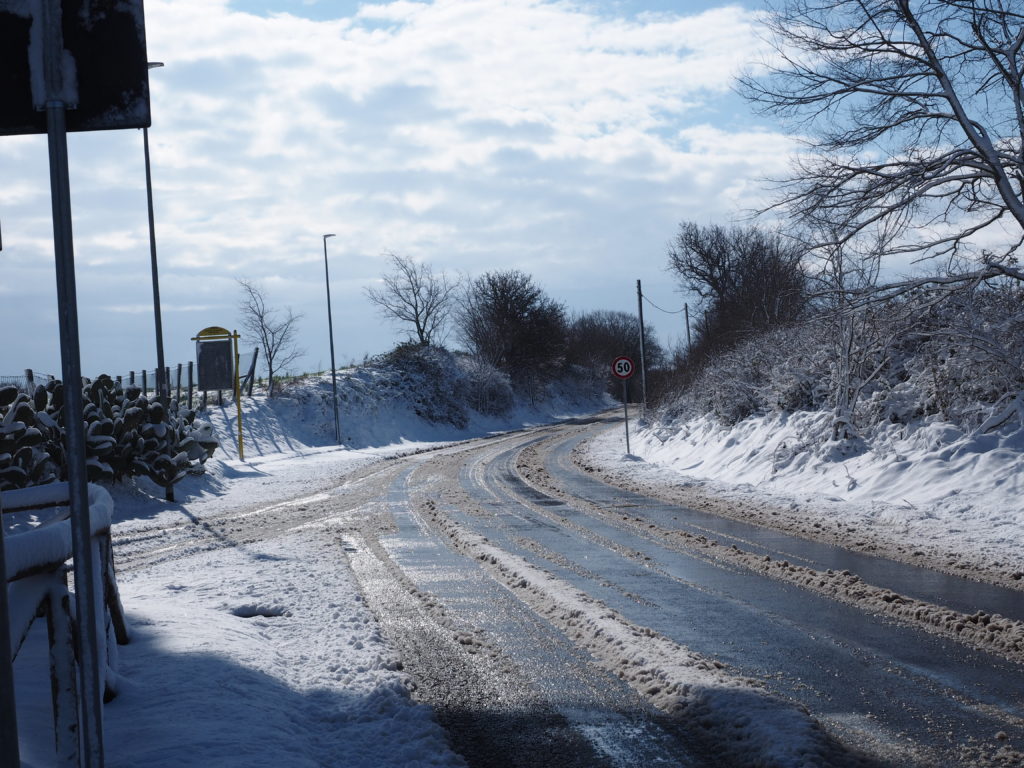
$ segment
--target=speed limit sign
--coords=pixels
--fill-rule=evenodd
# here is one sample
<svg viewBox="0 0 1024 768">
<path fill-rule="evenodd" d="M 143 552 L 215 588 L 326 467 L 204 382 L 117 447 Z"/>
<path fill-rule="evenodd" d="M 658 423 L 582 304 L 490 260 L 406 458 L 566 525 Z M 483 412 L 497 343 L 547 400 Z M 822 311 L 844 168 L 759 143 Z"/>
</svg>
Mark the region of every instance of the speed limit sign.
<svg viewBox="0 0 1024 768">
<path fill-rule="evenodd" d="M 624 380 L 631 378 L 635 371 L 635 365 L 631 358 L 624 356 L 620 356 L 613 361 L 612 368 L 612 372 L 615 377 Z"/>
</svg>

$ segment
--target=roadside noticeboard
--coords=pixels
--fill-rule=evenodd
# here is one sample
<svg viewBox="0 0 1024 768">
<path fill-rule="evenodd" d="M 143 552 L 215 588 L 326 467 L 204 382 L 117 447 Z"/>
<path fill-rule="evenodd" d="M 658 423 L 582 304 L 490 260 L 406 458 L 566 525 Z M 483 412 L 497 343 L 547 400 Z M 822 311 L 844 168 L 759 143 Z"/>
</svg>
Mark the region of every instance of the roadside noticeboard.
<svg viewBox="0 0 1024 768">
<path fill-rule="evenodd" d="M 198 388 L 203 391 L 222 390 L 232 390 L 234 386 L 235 371 L 234 366 L 232 341 L 228 339 L 205 340 L 199 337 L 196 343 Z"/>
<path fill-rule="evenodd" d="M 148 68 L 142 0 L 0 0 L 0 135 L 47 133 L 47 76 L 44 58 L 44 30 L 53 15 L 60 39 L 54 42 L 62 52 L 60 65 L 50 71 L 61 81 L 58 91 L 67 107 L 66 131 L 84 131 L 150 127 Z"/>
<path fill-rule="evenodd" d="M 199 389 L 204 391 L 217 390 L 232 390 L 236 406 L 237 418 L 239 459 L 244 460 L 244 449 L 242 425 L 241 391 L 239 380 L 238 361 L 239 357 L 238 346 L 239 335 L 234 331 L 229 331 L 225 328 L 213 326 L 203 329 L 192 340 L 196 342 L 197 371 Z"/>
</svg>

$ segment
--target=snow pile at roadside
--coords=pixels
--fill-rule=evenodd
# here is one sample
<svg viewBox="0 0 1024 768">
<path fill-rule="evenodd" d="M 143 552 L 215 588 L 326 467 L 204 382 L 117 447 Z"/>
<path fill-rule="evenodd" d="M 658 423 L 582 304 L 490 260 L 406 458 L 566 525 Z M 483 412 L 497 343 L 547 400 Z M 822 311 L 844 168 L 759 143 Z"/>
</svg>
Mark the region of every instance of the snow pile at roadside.
<svg viewBox="0 0 1024 768">
<path fill-rule="evenodd" d="M 571 414 L 589 413 L 609 405 L 609 396 L 564 383 L 551 384 L 538 402 L 513 398 L 501 414 L 480 413 L 455 396 L 468 385 L 454 374 L 447 380 L 431 370 L 398 369 L 366 367 L 338 372 L 337 381 L 342 446 L 357 450 L 407 444 L 450 442 L 552 421 Z M 242 437 L 246 459 L 322 449 L 336 449 L 331 374 L 319 374 L 289 385 L 273 399 L 260 394 L 242 400 Z M 212 424 L 220 446 L 214 458 L 238 458 L 238 407 L 231 401 L 220 407 L 212 403 L 196 417 Z"/>
<path fill-rule="evenodd" d="M 1007 430 L 981 435 L 963 433 L 954 426 L 936 421 L 887 427 L 869 446 L 819 440 L 828 433 L 830 414 L 817 412 L 751 417 L 727 428 L 707 416 L 671 428 L 653 425 L 630 436 L 632 453 L 649 464 L 644 470 L 635 461 L 623 466 L 632 476 L 644 471 L 672 485 L 702 483 L 719 496 L 767 500 L 808 520 L 843 520 L 860 530 L 873 530 L 880 538 L 899 539 L 907 547 L 933 545 L 948 551 L 965 550 L 994 563 L 1021 562 L 1019 543 L 1024 536 L 1024 430 Z M 624 436 L 620 429 L 609 431 L 591 447 L 596 463 L 618 464 L 625 451 Z"/>
</svg>

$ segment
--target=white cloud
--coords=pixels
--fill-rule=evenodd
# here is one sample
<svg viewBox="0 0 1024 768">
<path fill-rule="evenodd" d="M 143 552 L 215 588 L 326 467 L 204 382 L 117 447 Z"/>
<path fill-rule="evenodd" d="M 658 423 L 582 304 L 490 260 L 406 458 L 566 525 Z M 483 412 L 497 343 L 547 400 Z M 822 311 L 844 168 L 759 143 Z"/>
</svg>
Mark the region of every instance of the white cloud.
<svg viewBox="0 0 1024 768">
<path fill-rule="evenodd" d="M 509 0 L 364 3 L 354 16 L 321 22 L 284 13 L 259 16 L 237 10 L 225 0 L 147 0 L 148 56 L 167 65 L 151 72 L 153 124 L 150 133 L 163 298 L 169 307 L 220 306 L 221 317 L 175 312 L 167 321 L 168 359 L 191 355 L 192 326 L 233 325 L 237 275 L 269 281 L 279 302 L 307 310 L 308 347 L 318 348 L 323 287 L 321 233 L 335 232 L 330 256 L 339 262 L 335 300 L 339 325 L 353 329 L 351 356 L 384 349 L 392 338 L 366 305 L 359 288 L 386 268 L 379 255 L 390 250 L 413 255 L 446 270 L 472 272 L 514 267 L 530 270 L 553 295 L 564 289 L 619 310 L 617 283 L 641 268 L 663 280 L 664 246 L 680 218 L 722 219 L 763 199 L 757 179 L 779 168 L 789 148 L 788 138 L 744 126 L 745 108 L 728 93 L 735 70 L 758 55 L 755 14 L 735 4 L 696 13 L 615 15 L 614 4 Z M 148 248 L 141 138 L 133 131 L 78 138 L 71 145 L 76 242 L 82 268 L 120 274 L 138 291 L 148 279 Z M 44 141 L 0 138 L 5 184 L 0 196 L 5 243 L 14 237 L 25 258 L 51 258 Z M 93 286 L 104 282 L 82 279 L 82 311 L 110 307 Z M 119 297 L 120 308 L 146 300 L 141 296 Z M 135 350 L 150 343 L 141 324 Z"/>
</svg>

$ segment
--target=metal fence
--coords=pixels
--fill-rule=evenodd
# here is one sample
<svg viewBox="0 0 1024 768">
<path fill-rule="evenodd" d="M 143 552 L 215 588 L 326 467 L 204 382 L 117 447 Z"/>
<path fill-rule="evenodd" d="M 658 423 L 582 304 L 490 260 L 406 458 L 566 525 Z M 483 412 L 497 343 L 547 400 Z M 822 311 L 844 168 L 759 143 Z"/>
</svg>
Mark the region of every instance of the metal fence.
<svg viewBox="0 0 1024 768">
<path fill-rule="evenodd" d="M 13 385 L 23 392 L 30 393 L 34 391 L 37 384 L 45 384 L 49 381 L 54 380 L 56 377 L 51 374 L 44 374 L 36 372 L 30 369 L 26 369 L 23 375 L 0 375 L 0 387 Z"/>
<path fill-rule="evenodd" d="M 206 407 L 208 392 L 199 391 L 194 362 L 189 362 L 165 367 L 165 373 L 170 399 L 191 409 L 201 409 Z M 0 387 L 13 385 L 27 394 L 32 394 L 36 386 L 57 379 L 54 375 L 35 372 L 27 368 L 22 375 L 0 375 Z M 146 397 L 156 392 L 156 369 L 142 369 L 111 377 L 123 386 L 138 386 Z M 242 389 L 251 392 L 256 359 L 256 351 L 239 355 L 239 370 L 243 378 Z M 222 404 L 225 395 L 231 396 L 231 390 L 216 392 L 217 402 Z"/>
</svg>

